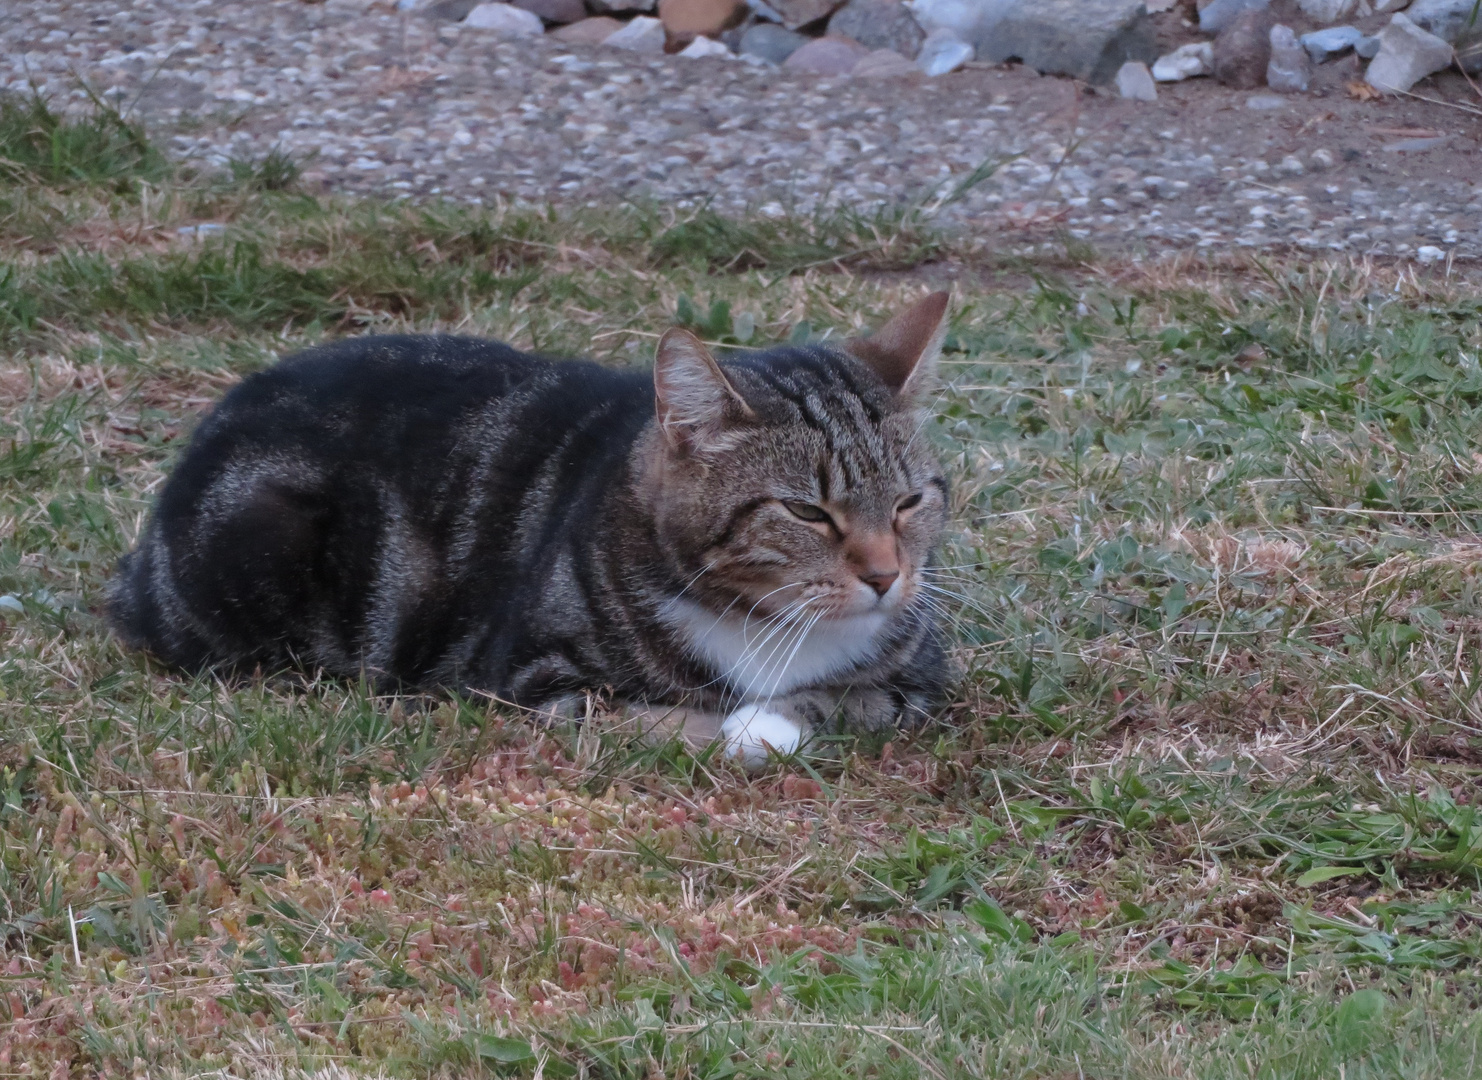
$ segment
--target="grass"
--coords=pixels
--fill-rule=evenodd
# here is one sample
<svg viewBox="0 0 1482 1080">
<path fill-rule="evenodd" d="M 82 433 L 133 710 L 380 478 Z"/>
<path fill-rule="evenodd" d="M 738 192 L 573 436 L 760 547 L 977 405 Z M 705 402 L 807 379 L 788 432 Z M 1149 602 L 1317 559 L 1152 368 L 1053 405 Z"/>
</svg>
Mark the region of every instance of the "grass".
<svg viewBox="0 0 1482 1080">
<path fill-rule="evenodd" d="M 1005 264 L 918 214 L 739 220 L 634 207 L 566 213 L 342 202 L 296 191 L 290 162 L 247 163 L 218 178 L 138 166 L 89 178 L 26 167 L 0 189 L 0 1075 L 516 1075 L 528 1077 L 1461 1078 L 1482 1075 L 1481 587 L 1482 303 L 1467 285 L 1359 263 Z M 220 684 L 171 676 L 117 649 L 95 615 L 101 588 L 192 423 L 228 385 L 281 353 L 339 334 L 406 329 L 490 334 L 529 348 L 641 364 L 661 328 L 677 319 L 726 345 L 853 333 L 951 273 L 960 275 L 933 431 L 954 476 L 956 529 L 936 587 L 958 643 L 959 685 L 942 723 L 918 736 L 745 776 L 707 755 L 634 744 L 600 722 L 539 731 L 484 701 L 378 697 L 355 685 Z M 0 129 L 0 156 L 19 161 L 16 133 Z"/>
</svg>

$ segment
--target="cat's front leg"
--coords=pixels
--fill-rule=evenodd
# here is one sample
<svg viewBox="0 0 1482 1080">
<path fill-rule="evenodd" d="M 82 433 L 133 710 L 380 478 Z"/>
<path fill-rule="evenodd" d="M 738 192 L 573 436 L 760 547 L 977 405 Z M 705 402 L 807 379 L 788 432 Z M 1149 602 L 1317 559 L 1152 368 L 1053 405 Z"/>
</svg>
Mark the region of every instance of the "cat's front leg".
<svg viewBox="0 0 1482 1080">
<path fill-rule="evenodd" d="M 748 766 L 760 765 L 768 759 L 769 753 L 792 754 L 806 742 L 808 725 L 797 710 L 789 710 L 781 698 L 775 703 L 744 705 L 727 715 L 691 706 L 669 706 L 631 703 L 621 707 L 618 714 L 640 738 L 663 742 L 677 737 L 698 751 L 719 740 L 726 755 L 740 760 Z"/>
<path fill-rule="evenodd" d="M 804 689 L 766 702 L 745 705 L 732 712 L 721 726 L 727 753 L 750 765 L 765 763 L 770 752 L 791 754 L 804 747 L 815 735 L 823 733 L 854 734 L 885 732 L 918 726 L 928 715 L 927 697 L 899 690 L 876 687 Z"/>
<path fill-rule="evenodd" d="M 623 709 L 624 717 L 634 722 L 649 737 L 679 737 L 697 748 L 722 739 L 724 754 L 750 767 L 763 765 L 773 753 L 785 756 L 798 752 L 817 734 L 879 732 L 914 726 L 926 715 L 924 705 L 916 705 L 907 694 L 875 687 L 801 690 L 762 702 L 747 703 L 724 715 L 688 706 L 629 705 Z"/>
<path fill-rule="evenodd" d="M 784 755 L 795 753 L 805 744 L 811 734 L 810 727 L 805 719 L 788 707 L 786 699 L 743 705 L 725 718 L 718 733 L 725 740 L 725 753 L 750 766 L 764 764 L 772 752 Z"/>
</svg>

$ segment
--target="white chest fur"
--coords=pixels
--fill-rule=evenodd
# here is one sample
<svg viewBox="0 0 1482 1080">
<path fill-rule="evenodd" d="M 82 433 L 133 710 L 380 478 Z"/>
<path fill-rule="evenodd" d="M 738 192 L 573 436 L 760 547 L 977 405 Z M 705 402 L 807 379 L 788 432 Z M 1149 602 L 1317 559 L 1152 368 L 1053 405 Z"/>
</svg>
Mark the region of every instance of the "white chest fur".
<svg viewBox="0 0 1482 1080">
<path fill-rule="evenodd" d="M 692 653 L 710 662 L 746 700 L 766 700 L 804 686 L 813 685 L 871 659 L 879 650 L 879 638 L 887 619 L 883 612 L 814 621 L 804 633 L 802 624 L 778 627 L 761 618 L 744 619 L 739 615 L 719 616 L 689 601 L 679 600 L 670 605 L 665 615 L 672 626 L 684 637 Z"/>
</svg>

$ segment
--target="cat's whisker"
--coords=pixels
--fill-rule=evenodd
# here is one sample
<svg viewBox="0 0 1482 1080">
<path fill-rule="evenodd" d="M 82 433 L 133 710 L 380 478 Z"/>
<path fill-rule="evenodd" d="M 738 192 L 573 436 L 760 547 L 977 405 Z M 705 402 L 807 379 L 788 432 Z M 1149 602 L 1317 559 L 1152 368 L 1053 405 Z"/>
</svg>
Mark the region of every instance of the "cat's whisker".
<svg viewBox="0 0 1482 1080">
<path fill-rule="evenodd" d="M 919 583 L 919 587 L 926 593 L 932 594 L 961 605 L 975 612 L 991 622 L 1002 623 L 1002 614 L 986 608 L 982 604 L 963 593 L 924 581 Z"/>
<path fill-rule="evenodd" d="M 714 567 L 708 563 L 688 579 L 678 592 L 673 598 L 673 601 L 677 601 L 683 598 L 686 593 L 702 576 L 710 571 Z"/>
<path fill-rule="evenodd" d="M 788 609 L 788 618 L 778 623 L 766 636 L 762 641 L 742 655 L 733 666 L 730 675 L 734 676 L 741 673 L 759 657 L 762 649 L 770 642 L 777 639 L 771 650 L 762 661 L 765 670 L 771 666 L 774 656 L 787 647 L 793 630 L 804 621 L 804 609 L 818 597 L 811 597 L 798 602 Z M 799 638 L 806 636 L 806 630 Z"/>
<path fill-rule="evenodd" d="M 713 678 L 701 684 L 687 687 L 691 691 L 703 690 L 718 684 L 726 684 L 721 701 L 722 712 L 727 710 L 732 699 L 735 676 L 746 666 L 759 650 L 778 633 L 786 628 L 788 620 L 802 604 L 795 603 L 770 616 L 759 625 L 758 629 L 762 636 L 754 643 L 748 638 L 744 638 L 745 646 L 741 654 L 732 665 L 721 671 Z M 735 605 L 735 600 L 726 610 Z"/>
<path fill-rule="evenodd" d="M 765 677 L 770 683 L 764 707 L 769 707 L 778 687 L 782 682 L 799 650 L 814 626 L 823 616 L 823 612 L 816 612 L 803 627 L 791 649 L 780 666 L 774 664 Z"/>
<path fill-rule="evenodd" d="M 761 605 L 768 598 L 785 589 L 794 588 L 800 588 L 804 586 L 804 582 L 790 582 L 770 591 L 757 599 L 748 610 L 746 615 L 743 619 L 743 626 L 750 620 L 757 607 Z"/>
<path fill-rule="evenodd" d="M 790 620 L 810 602 L 812 598 L 803 598 L 802 600 L 791 602 L 778 611 L 761 620 L 756 627 L 756 632 L 760 634 Z M 742 629 L 743 638 L 749 646 L 752 640 L 751 633 L 749 627 L 749 620 L 743 618 Z"/>
</svg>

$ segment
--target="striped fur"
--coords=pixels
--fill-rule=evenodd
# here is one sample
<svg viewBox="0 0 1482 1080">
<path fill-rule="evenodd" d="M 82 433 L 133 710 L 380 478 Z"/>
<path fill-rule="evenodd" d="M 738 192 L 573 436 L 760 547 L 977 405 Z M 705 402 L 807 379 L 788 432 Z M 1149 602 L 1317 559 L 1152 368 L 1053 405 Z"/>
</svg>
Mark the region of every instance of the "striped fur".
<svg viewBox="0 0 1482 1080">
<path fill-rule="evenodd" d="M 810 728 L 884 727 L 924 717 L 942 691 L 945 669 L 940 634 L 915 586 L 943 530 L 947 490 L 910 391 L 886 383 L 877 366 L 842 349 L 787 347 L 716 363 L 696 340 L 670 333 L 653 374 L 526 356 L 498 343 L 450 337 L 370 337 L 312 349 L 242 381 L 202 424 L 167 482 L 139 546 L 120 563 L 107 603 L 112 626 L 125 642 L 184 669 L 315 669 L 392 686 L 484 691 L 536 707 L 575 693 L 606 692 L 640 712 L 682 707 L 702 730 L 745 702 L 760 702 Z M 893 547 L 900 577 L 877 596 L 889 573 L 865 581 Z M 797 504 L 827 508 L 828 524 L 798 518 Z"/>
</svg>

